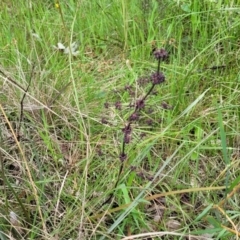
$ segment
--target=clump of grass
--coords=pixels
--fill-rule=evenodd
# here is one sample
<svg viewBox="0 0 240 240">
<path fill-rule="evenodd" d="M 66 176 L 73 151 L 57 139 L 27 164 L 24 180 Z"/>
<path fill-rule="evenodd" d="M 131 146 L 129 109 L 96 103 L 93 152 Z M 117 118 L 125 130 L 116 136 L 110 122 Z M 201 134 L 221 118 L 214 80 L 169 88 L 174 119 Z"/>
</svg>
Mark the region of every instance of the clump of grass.
<svg viewBox="0 0 240 240">
<path fill-rule="evenodd" d="M 2 0 L 1 5 L 0 24 L 4 38 L 0 39 L 0 50 L 1 68 L 10 74 L 0 73 L 0 95 L 1 103 L 0 128 L 1 142 L 0 146 L 2 167 L 0 202 L 0 238 L 5 239 L 68 239 L 120 239 L 156 237 L 166 239 L 191 237 L 188 233 L 194 234 L 193 238 L 209 237 L 216 239 L 236 239 L 240 217 L 238 196 L 239 186 L 239 72 L 238 68 L 239 56 L 239 7 L 231 0 L 215 2 L 194 0 L 188 3 L 184 1 L 154 0 L 86 1 L 12 1 Z M 163 46 L 170 55 L 170 65 L 161 64 L 160 70 L 166 74 L 167 80 L 164 85 L 153 84 L 153 79 L 158 79 L 158 75 L 138 78 L 147 69 L 157 69 L 150 59 L 151 46 Z M 109 100 L 109 89 L 116 89 L 113 104 L 104 104 L 112 114 L 101 119 L 104 125 L 99 124 L 99 113 L 107 111 L 98 106 Z M 113 204 L 106 204 L 98 216 L 99 207 L 110 195 L 114 195 Z M 30 75 L 29 66 L 36 63 L 30 87 L 28 79 Z M 57 51 L 52 48 L 58 43 Z M 78 48 L 74 42 L 80 42 Z"/>
</svg>

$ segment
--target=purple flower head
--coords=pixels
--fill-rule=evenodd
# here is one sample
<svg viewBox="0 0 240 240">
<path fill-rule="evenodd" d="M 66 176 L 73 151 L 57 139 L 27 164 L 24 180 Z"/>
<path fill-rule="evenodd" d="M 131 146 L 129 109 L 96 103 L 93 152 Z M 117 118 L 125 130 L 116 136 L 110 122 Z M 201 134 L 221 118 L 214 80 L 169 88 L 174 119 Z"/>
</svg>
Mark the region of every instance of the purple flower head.
<svg viewBox="0 0 240 240">
<path fill-rule="evenodd" d="M 136 109 L 139 109 L 137 110 L 142 109 L 145 107 L 145 103 L 144 99 L 140 99 L 136 101 Z"/>
<path fill-rule="evenodd" d="M 136 113 L 132 113 L 130 117 L 129 116 L 129 121 L 137 121 L 139 119 L 139 115 Z"/>
<path fill-rule="evenodd" d="M 165 80 L 165 75 L 164 77 L 163 73 L 159 72 L 154 72 L 156 73 L 153 73 L 151 77 L 152 83 L 152 84 L 156 85 L 164 82 Z"/>
<path fill-rule="evenodd" d="M 153 54 L 156 59 L 159 60 L 165 61 L 168 57 L 168 54 L 166 50 L 164 49 L 159 49 L 155 50 Z"/>
<path fill-rule="evenodd" d="M 117 110 L 121 110 L 122 109 L 122 105 L 120 101 L 119 101 L 115 103 L 115 107 Z"/>
<path fill-rule="evenodd" d="M 131 126 L 130 125 L 129 123 L 126 127 L 125 125 L 125 128 L 122 129 L 123 133 L 126 134 L 131 134 L 132 130 Z"/>
<path fill-rule="evenodd" d="M 127 154 L 123 153 L 121 153 L 119 157 L 122 162 L 124 162 L 127 158 Z"/>
</svg>

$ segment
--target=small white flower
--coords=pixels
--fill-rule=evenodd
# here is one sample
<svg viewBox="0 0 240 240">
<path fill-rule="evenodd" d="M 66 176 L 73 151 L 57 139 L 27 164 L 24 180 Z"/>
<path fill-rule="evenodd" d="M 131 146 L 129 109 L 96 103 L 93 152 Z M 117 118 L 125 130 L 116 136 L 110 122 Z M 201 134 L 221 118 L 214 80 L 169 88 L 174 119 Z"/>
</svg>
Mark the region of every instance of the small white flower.
<svg viewBox="0 0 240 240">
<path fill-rule="evenodd" d="M 62 43 L 59 42 L 59 44 L 58 42 L 56 47 L 54 44 L 53 48 L 57 50 L 62 51 L 66 48 L 65 47 Z"/>
<path fill-rule="evenodd" d="M 57 45 L 57 49 L 60 50 L 64 50 L 65 48 L 65 46 L 61 43 L 59 42 Z"/>
<path fill-rule="evenodd" d="M 54 47 L 53 45 L 54 49 L 61 51 L 63 51 L 64 54 L 73 54 L 71 55 L 76 56 L 79 54 L 79 50 L 78 52 L 77 50 L 79 46 L 77 42 L 74 42 L 70 44 L 70 49 L 69 47 L 65 47 L 63 44 L 59 42 L 56 47 L 55 45 Z"/>
<path fill-rule="evenodd" d="M 77 56 L 79 53 L 79 51 L 75 51 L 78 49 L 79 45 L 78 46 L 77 42 L 73 42 L 70 46 L 70 48 L 69 50 L 69 47 L 65 48 L 64 51 L 65 54 L 69 54 L 71 52 L 71 53 L 73 56 Z M 71 50 L 70 52 L 70 49 L 72 49 Z"/>
</svg>

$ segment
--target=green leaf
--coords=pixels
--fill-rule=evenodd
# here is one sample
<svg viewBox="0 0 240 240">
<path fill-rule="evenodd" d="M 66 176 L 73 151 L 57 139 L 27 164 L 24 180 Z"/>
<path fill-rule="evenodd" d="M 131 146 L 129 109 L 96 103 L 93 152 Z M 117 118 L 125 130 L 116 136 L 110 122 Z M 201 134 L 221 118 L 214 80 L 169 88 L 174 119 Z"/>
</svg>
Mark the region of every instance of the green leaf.
<svg viewBox="0 0 240 240">
<path fill-rule="evenodd" d="M 181 9 L 185 12 L 186 12 L 190 13 L 191 11 L 191 7 L 190 9 L 191 5 L 192 4 L 187 3 L 183 3 L 181 6 Z"/>
<path fill-rule="evenodd" d="M 214 218 L 212 216 L 208 216 L 207 219 L 210 224 L 214 226 L 214 228 L 218 228 L 217 229 L 221 228 L 221 224 Z"/>
<path fill-rule="evenodd" d="M 122 191 L 125 203 L 126 204 L 127 204 L 131 202 L 131 200 L 129 196 L 127 188 L 125 184 L 121 184 L 121 185 L 117 188 L 122 190 L 120 191 Z"/>
<path fill-rule="evenodd" d="M 209 211 L 210 210 L 212 209 L 213 204 L 211 204 L 205 208 L 197 217 L 194 221 L 198 221 L 202 219 Z"/>
<path fill-rule="evenodd" d="M 238 176 L 231 184 L 230 186 L 227 190 L 228 193 L 232 191 L 234 187 L 238 185 L 240 182 L 240 176 Z"/>
</svg>

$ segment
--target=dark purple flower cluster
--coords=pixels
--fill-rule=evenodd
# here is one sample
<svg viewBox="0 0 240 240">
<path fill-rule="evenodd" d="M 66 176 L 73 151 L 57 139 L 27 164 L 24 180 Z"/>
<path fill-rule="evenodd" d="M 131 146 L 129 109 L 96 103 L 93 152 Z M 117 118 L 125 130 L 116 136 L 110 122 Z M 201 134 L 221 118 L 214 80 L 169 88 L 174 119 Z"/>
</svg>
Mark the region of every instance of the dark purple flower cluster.
<svg viewBox="0 0 240 240">
<path fill-rule="evenodd" d="M 165 75 L 164 77 L 163 73 L 159 72 L 154 72 L 156 73 L 153 73 L 151 77 L 152 83 L 153 84 L 155 85 L 163 83 L 165 80 Z"/>
<path fill-rule="evenodd" d="M 127 159 L 127 155 L 125 151 L 125 146 L 130 143 L 131 139 L 132 129 L 131 125 L 133 124 L 131 123 L 138 121 L 140 117 L 140 113 L 145 107 L 146 100 L 149 95 L 154 92 L 154 87 L 159 84 L 165 82 L 165 78 L 164 74 L 160 71 L 160 65 L 161 61 L 165 61 L 168 57 L 168 54 L 166 50 L 162 49 L 156 49 L 153 54 L 156 60 L 158 60 L 158 64 L 157 71 L 150 76 L 150 81 L 152 85 L 144 97 L 140 98 L 135 102 L 134 106 L 135 108 L 128 119 L 128 123 L 127 124 L 123 130 L 124 135 L 123 139 L 121 152 L 119 157 L 122 162 L 126 159 Z M 146 82 L 148 78 L 140 78 L 139 82 L 143 81 Z M 125 87 L 125 90 L 128 91 L 132 88 L 129 85 Z M 152 125 L 152 120 L 147 123 L 149 126 Z"/>
<path fill-rule="evenodd" d="M 164 49 L 156 49 L 153 53 L 154 57 L 158 60 L 164 61 L 167 60 L 168 56 L 168 54 L 166 50 Z"/>
<path fill-rule="evenodd" d="M 160 71 L 160 66 L 161 62 L 166 60 L 168 57 L 168 53 L 165 49 L 161 48 L 162 49 L 155 49 L 153 53 L 153 55 L 158 62 L 157 69 L 158 70 L 150 75 L 152 76 L 146 77 L 142 77 L 138 79 L 138 84 L 143 87 L 147 84 L 151 83 L 151 86 L 147 93 L 142 97 L 138 98 L 135 102 L 131 102 L 129 105 L 130 108 L 134 107 L 133 111 L 128 118 L 128 122 L 123 130 L 124 137 L 123 135 L 122 149 L 120 155 L 121 162 L 127 158 L 127 154 L 125 152 L 125 145 L 130 143 L 131 141 L 131 136 L 132 130 L 131 126 L 133 122 L 139 121 L 141 115 L 141 111 L 143 111 L 145 107 L 146 103 L 146 100 L 150 94 L 157 94 L 157 91 L 153 88 L 157 85 L 161 84 L 165 82 L 165 75 L 161 72 Z M 134 95 L 134 91 L 133 86 L 129 85 L 126 85 L 122 90 L 130 96 L 133 97 Z M 120 100 L 119 100 L 115 102 L 113 106 L 118 110 L 122 110 L 122 104 Z M 106 117 L 103 117 L 101 121 L 104 124 L 110 124 L 107 119 Z M 104 106 L 107 110 L 110 106 L 110 103 L 106 102 L 105 104 L 104 102 Z M 149 126 L 153 124 L 152 121 L 148 121 L 147 123 Z M 115 90 L 115 94 L 121 92 Z"/>
</svg>

